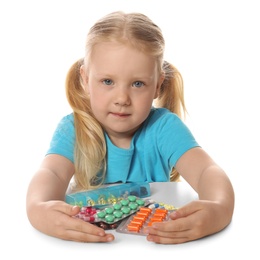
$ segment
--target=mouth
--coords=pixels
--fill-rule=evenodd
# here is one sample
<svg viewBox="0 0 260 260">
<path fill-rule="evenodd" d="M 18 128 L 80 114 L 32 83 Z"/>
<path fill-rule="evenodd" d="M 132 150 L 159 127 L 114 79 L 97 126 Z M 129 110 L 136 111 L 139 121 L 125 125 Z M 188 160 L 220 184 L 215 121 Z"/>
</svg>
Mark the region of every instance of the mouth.
<svg viewBox="0 0 260 260">
<path fill-rule="evenodd" d="M 124 113 L 117 113 L 111 112 L 110 114 L 113 116 L 120 118 L 126 118 L 130 116 L 130 114 Z"/>
</svg>

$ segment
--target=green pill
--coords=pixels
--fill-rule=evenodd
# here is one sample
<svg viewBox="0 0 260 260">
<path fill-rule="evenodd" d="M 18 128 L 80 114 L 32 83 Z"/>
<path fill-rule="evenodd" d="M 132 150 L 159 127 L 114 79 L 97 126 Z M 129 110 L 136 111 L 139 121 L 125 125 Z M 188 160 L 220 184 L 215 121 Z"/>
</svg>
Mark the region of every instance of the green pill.
<svg viewBox="0 0 260 260">
<path fill-rule="evenodd" d="M 143 206 L 145 203 L 145 201 L 141 199 L 140 199 L 136 200 L 136 201 L 139 206 Z"/>
<path fill-rule="evenodd" d="M 105 211 L 107 214 L 112 214 L 114 210 L 114 208 L 112 207 L 108 208 L 106 208 Z"/>
<path fill-rule="evenodd" d="M 128 195 L 128 199 L 131 203 L 132 202 L 136 201 L 136 196 L 130 195 L 129 197 Z"/>
<path fill-rule="evenodd" d="M 113 213 L 113 214 L 115 217 L 116 218 L 121 218 L 123 214 L 123 212 L 119 210 L 115 210 Z"/>
<path fill-rule="evenodd" d="M 121 209 L 122 205 L 119 203 L 115 204 L 113 206 L 115 210 L 117 210 Z"/>
<path fill-rule="evenodd" d="M 121 208 L 121 211 L 125 214 L 129 214 L 130 210 L 131 211 L 130 207 L 124 206 Z"/>
<path fill-rule="evenodd" d="M 130 209 L 134 210 L 138 208 L 138 204 L 135 202 L 130 202 L 129 205 Z"/>
<path fill-rule="evenodd" d="M 97 216 L 100 218 L 104 218 L 106 214 L 106 212 L 105 211 L 101 211 L 97 213 Z"/>
<path fill-rule="evenodd" d="M 120 203 L 124 206 L 128 205 L 129 203 L 129 201 L 125 199 L 121 200 Z"/>
<path fill-rule="evenodd" d="M 105 216 L 105 220 L 110 223 L 114 221 L 115 217 L 111 214 Z"/>
</svg>

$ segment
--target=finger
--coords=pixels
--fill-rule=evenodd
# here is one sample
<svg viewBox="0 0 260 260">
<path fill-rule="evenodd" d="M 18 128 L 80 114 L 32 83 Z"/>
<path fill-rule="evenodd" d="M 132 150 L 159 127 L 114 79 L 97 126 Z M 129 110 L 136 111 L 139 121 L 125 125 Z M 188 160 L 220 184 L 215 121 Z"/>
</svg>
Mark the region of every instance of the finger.
<svg viewBox="0 0 260 260">
<path fill-rule="evenodd" d="M 86 222 L 80 219 L 70 217 L 70 216 L 64 214 L 61 218 L 59 222 L 59 226 L 63 226 L 63 228 L 58 229 L 63 233 L 58 234 L 65 239 L 70 240 L 84 242 L 109 242 L 114 240 L 114 236 L 111 234 L 107 234 L 104 229 L 98 227 L 93 224 Z"/>
<path fill-rule="evenodd" d="M 149 227 L 146 234 L 147 234 L 147 240 L 150 241 L 157 243 L 170 244 L 176 244 L 185 242 L 190 240 L 191 230 L 191 225 L 184 222 L 183 223 L 183 219 L 179 219 L 174 221 L 172 220 L 167 222 L 161 223 L 154 223 L 152 227 Z M 180 222 L 178 223 L 175 222 Z"/>
<path fill-rule="evenodd" d="M 102 236 L 98 236 L 88 233 L 84 233 L 73 230 L 69 230 L 67 234 L 67 239 L 70 240 L 80 242 L 84 242 L 88 243 L 95 242 L 111 242 L 115 239 L 113 234 L 106 234 L 106 233 Z"/>
<path fill-rule="evenodd" d="M 95 224 L 88 223 L 82 220 L 78 219 L 72 219 L 73 221 L 73 229 L 69 230 L 69 234 L 74 240 L 78 240 L 82 242 L 110 242 L 114 240 L 114 236 L 112 234 L 108 234 L 101 228 L 94 225 Z"/>
<path fill-rule="evenodd" d="M 146 240 L 147 238 L 147 242 L 148 241 L 160 244 L 177 244 L 184 243 L 190 241 L 189 235 L 189 231 L 184 231 L 181 236 L 177 235 L 179 236 L 164 237 L 155 235 L 147 235 Z"/>
<path fill-rule="evenodd" d="M 77 218 L 75 218 L 65 215 L 63 215 L 63 219 L 61 219 L 61 222 L 66 226 L 64 227 L 68 230 L 73 230 L 78 232 L 83 233 L 91 234 L 97 236 L 105 236 L 105 230 L 95 225 Z"/>
<path fill-rule="evenodd" d="M 59 211 L 65 214 L 71 216 L 73 216 L 77 215 L 80 211 L 80 207 L 79 206 L 71 205 L 64 202 L 59 202 L 61 203 L 56 203 L 55 209 L 58 211 Z"/>
<path fill-rule="evenodd" d="M 60 212 L 61 213 L 58 218 L 57 217 L 54 221 L 55 226 L 60 227 L 60 230 L 64 229 L 65 230 L 72 230 L 83 233 L 90 233 L 96 236 L 105 236 L 105 230 L 92 224 L 84 221 L 75 217 L 75 213 L 77 214 L 79 210 L 80 210 L 78 206 L 74 206 L 64 203 L 56 203 L 55 206 L 55 210 Z"/>
<path fill-rule="evenodd" d="M 145 229 L 146 234 L 150 234 L 150 233 L 162 235 L 163 233 L 178 232 L 186 231 L 191 229 L 193 225 L 192 224 L 189 218 L 181 218 L 179 219 L 174 220 L 170 220 L 163 222 L 156 222 L 151 225 L 153 226 L 147 227 Z"/>
<path fill-rule="evenodd" d="M 169 217 L 174 220 L 179 218 L 186 217 L 200 210 L 201 208 L 201 204 L 195 201 L 194 201 L 176 210 L 171 213 L 170 213 Z"/>
</svg>

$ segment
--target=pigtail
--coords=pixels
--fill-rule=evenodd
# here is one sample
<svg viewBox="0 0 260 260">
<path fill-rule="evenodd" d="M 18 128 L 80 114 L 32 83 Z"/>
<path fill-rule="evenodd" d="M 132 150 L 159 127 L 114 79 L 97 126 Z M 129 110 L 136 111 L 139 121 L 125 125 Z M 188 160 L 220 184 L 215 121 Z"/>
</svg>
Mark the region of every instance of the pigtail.
<svg viewBox="0 0 260 260">
<path fill-rule="evenodd" d="M 80 59 L 72 65 L 68 72 L 66 79 L 66 95 L 74 114 L 75 134 L 75 146 L 74 157 L 75 173 L 74 177 L 77 190 L 82 190 L 95 188 L 102 184 L 105 177 L 105 171 L 106 145 L 104 135 L 102 128 L 98 122 L 94 117 L 91 110 L 89 99 L 84 89 L 80 73 L 80 68 L 83 63 L 83 59 Z"/>
<path fill-rule="evenodd" d="M 66 93 L 67 99 L 74 112 L 78 112 L 83 111 L 88 107 L 88 103 L 84 89 L 81 81 L 80 72 L 80 68 L 83 64 L 84 60 L 80 59 L 72 65 L 67 74 L 66 81 Z"/>
<path fill-rule="evenodd" d="M 181 118 L 183 119 L 185 118 L 186 110 L 184 99 L 183 84 L 183 80 L 181 75 L 179 71 L 171 64 L 166 61 L 164 61 L 163 66 L 163 71 L 165 74 L 165 79 L 160 89 L 158 97 L 156 101 L 156 106 L 159 107 L 163 107 L 168 109 L 172 112 L 176 114 Z"/>
</svg>

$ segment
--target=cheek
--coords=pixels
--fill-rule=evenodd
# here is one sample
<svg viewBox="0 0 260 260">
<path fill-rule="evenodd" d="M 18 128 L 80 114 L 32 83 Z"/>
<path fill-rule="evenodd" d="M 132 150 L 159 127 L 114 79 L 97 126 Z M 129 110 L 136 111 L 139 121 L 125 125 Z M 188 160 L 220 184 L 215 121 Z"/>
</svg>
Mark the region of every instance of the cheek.
<svg viewBox="0 0 260 260">
<path fill-rule="evenodd" d="M 153 96 L 150 95 L 152 94 L 149 94 L 144 97 L 137 99 L 134 101 L 135 105 L 136 108 L 140 111 L 140 115 L 147 116 L 150 112 L 150 110 L 153 104 Z"/>
<path fill-rule="evenodd" d="M 94 101 L 96 99 L 99 97 L 99 94 L 96 87 L 95 89 L 94 87 L 90 85 L 87 90 L 88 94 L 89 94 L 90 100 Z"/>
<path fill-rule="evenodd" d="M 89 94 L 89 96 L 91 107 L 93 111 L 100 111 L 105 109 L 106 108 L 107 100 L 106 96 L 104 94 L 97 91 L 91 91 L 90 89 Z"/>
</svg>

